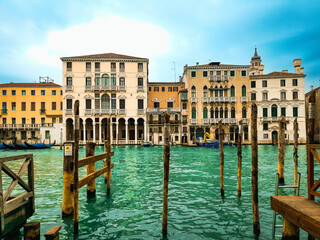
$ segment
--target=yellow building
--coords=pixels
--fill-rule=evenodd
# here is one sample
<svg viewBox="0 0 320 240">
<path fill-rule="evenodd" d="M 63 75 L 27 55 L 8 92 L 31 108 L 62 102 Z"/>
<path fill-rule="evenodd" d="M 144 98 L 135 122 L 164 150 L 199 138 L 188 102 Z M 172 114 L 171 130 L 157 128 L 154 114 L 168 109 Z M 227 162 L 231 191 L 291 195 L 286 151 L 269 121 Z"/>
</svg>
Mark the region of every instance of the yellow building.
<svg viewBox="0 0 320 240">
<path fill-rule="evenodd" d="M 26 140 L 37 139 L 42 142 L 46 139 L 46 142 L 55 141 L 60 142 L 60 130 L 62 126 L 62 86 L 55 84 L 52 80 L 48 78 L 44 81 L 40 77 L 41 81 L 38 83 L 12 83 L 0 84 L 0 100 L 1 104 L 0 123 L 0 136 L 2 140 L 16 139 L 19 142 Z"/>
<path fill-rule="evenodd" d="M 188 144 L 192 143 L 197 139 L 203 136 L 205 132 L 210 133 L 214 138 L 218 139 L 218 123 L 221 118 L 226 141 L 236 141 L 238 136 L 238 123 L 242 119 L 244 132 L 243 137 L 244 143 L 249 143 L 250 109 L 248 92 L 250 80 L 249 79 L 250 65 L 232 65 L 220 64 L 220 62 L 212 62 L 208 64 L 201 65 L 197 62 L 195 66 L 185 65 L 182 80 L 185 84 L 186 91 L 181 94 L 181 105 L 184 104 L 187 109 L 183 108 L 182 115 L 188 117 Z"/>
</svg>

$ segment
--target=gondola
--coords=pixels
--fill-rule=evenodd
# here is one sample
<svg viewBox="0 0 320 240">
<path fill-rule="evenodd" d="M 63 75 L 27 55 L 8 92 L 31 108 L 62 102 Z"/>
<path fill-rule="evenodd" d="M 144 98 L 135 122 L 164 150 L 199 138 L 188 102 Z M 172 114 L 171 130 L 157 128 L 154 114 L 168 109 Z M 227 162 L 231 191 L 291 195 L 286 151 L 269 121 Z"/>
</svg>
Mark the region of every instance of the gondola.
<svg viewBox="0 0 320 240">
<path fill-rule="evenodd" d="M 40 149 L 51 148 L 51 146 L 55 145 L 56 141 L 54 141 L 54 142 L 50 144 L 38 143 L 34 144 L 30 144 L 26 142 L 25 141 L 25 145 L 29 148 L 27 149 Z"/>
<path fill-rule="evenodd" d="M 16 150 L 17 149 L 15 145 L 13 144 L 9 144 L 3 143 L 4 147 L 7 149 Z"/>
<path fill-rule="evenodd" d="M 17 148 L 15 149 L 25 150 L 23 149 L 28 149 L 27 145 L 26 144 L 22 144 L 14 143 L 14 146 Z"/>
<path fill-rule="evenodd" d="M 4 143 L 0 143 L 0 149 L 6 149 L 6 147 L 2 144 Z"/>
</svg>

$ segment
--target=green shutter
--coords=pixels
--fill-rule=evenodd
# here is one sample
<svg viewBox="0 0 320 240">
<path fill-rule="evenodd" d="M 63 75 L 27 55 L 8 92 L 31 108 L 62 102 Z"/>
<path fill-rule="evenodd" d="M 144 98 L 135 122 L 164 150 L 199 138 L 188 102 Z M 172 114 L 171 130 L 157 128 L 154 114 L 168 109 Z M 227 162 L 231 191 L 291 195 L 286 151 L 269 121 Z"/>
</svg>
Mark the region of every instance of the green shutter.
<svg viewBox="0 0 320 240">
<path fill-rule="evenodd" d="M 273 107 L 272 110 L 272 117 L 277 117 L 277 108 Z"/>
<path fill-rule="evenodd" d="M 205 108 L 205 110 L 203 110 L 203 118 L 206 119 L 208 118 L 208 112 Z"/>
<path fill-rule="evenodd" d="M 192 119 L 195 119 L 196 117 L 196 110 L 192 110 Z"/>
<path fill-rule="evenodd" d="M 267 108 L 263 108 L 263 117 L 268 117 L 268 109 Z"/>
</svg>

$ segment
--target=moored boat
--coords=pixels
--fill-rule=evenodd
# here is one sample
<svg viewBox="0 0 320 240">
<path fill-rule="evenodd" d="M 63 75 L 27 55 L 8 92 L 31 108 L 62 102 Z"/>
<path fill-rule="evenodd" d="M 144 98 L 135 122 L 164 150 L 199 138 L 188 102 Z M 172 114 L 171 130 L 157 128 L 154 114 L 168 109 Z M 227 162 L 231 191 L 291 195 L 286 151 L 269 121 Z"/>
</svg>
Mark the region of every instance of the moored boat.
<svg viewBox="0 0 320 240">
<path fill-rule="evenodd" d="M 27 145 L 26 144 L 22 144 L 14 143 L 14 145 L 16 148 L 17 149 L 23 150 L 24 149 L 28 149 Z"/>
<path fill-rule="evenodd" d="M 13 144 L 9 144 L 3 143 L 3 144 L 6 149 L 10 149 L 15 150 L 17 149 L 15 145 Z"/>
<path fill-rule="evenodd" d="M 50 144 L 38 143 L 34 144 L 30 144 L 26 142 L 25 141 L 25 145 L 29 148 L 27 149 L 43 149 L 53 147 L 51 146 L 55 145 L 56 141 L 54 141 L 54 142 Z"/>
<path fill-rule="evenodd" d="M 153 145 L 149 142 L 144 142 L 142 146 L 145 147 L 149 147 Z"/>
</svg>

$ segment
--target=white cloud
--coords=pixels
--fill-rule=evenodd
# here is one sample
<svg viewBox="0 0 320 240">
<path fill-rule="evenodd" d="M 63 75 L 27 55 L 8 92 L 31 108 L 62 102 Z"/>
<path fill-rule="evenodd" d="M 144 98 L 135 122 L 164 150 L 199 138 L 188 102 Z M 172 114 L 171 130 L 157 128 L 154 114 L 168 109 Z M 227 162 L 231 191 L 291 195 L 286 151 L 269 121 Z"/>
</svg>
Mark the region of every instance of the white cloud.
<svg viewBox="0 0 320 240">
<path fill-rule="evenodd" d="M 51 66 L 61 66 L 60 57 L 112 52 L 115 53 L 151 58 L 168 53 L 170 49 L 170 36 L 165 30 L 158 26 L 153 24 L 129 19 L 114 15 L 110 15 L 103 18 L 99 18 L 87 24 L 78 25 L 72 26 L 64 30 L 50 32 L 47 41 L 42 45 L 29 47 L 26 53 L 29 58 L 39 63 Z"/>
</svg>

